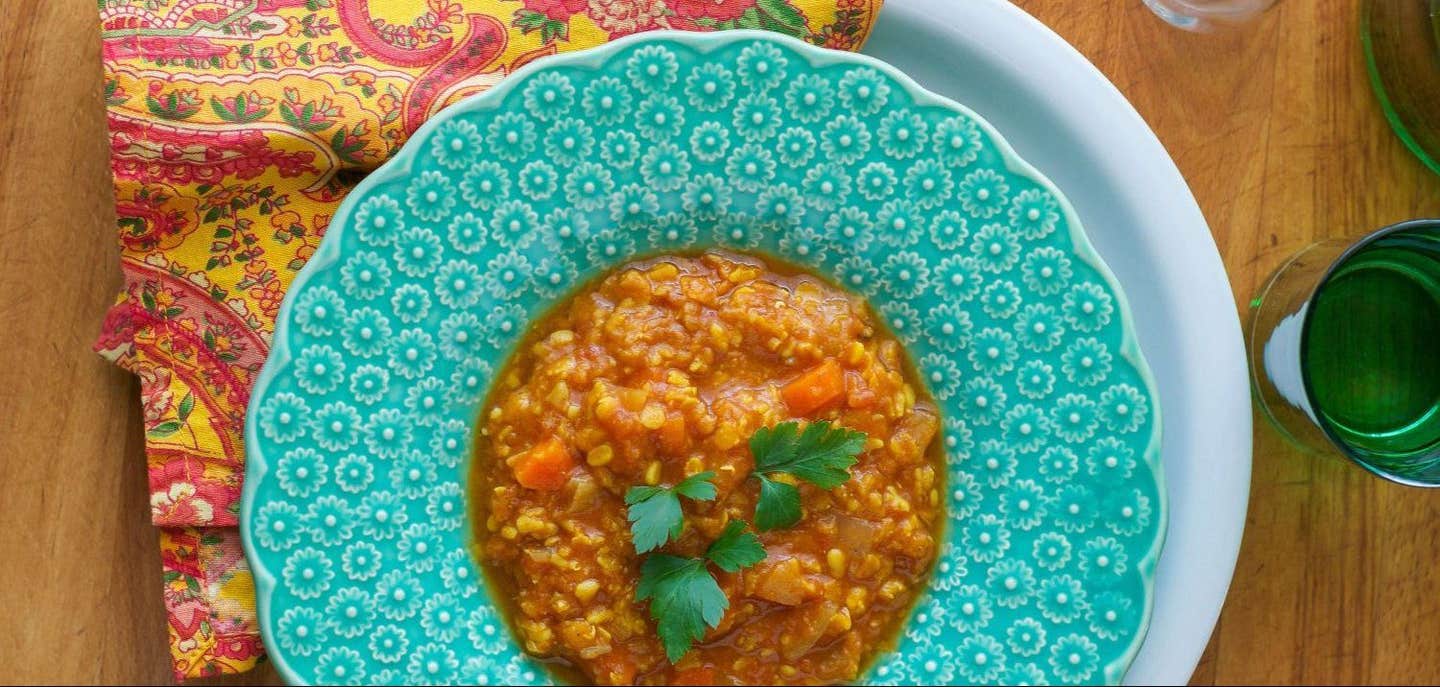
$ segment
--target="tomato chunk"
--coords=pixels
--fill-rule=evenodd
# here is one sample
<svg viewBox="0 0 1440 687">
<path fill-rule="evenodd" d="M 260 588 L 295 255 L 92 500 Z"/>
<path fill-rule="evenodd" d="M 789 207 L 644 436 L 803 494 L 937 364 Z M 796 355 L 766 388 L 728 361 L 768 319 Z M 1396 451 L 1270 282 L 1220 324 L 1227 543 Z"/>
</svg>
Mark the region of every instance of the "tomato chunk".
<svg viewBox="0 0 1440 687">
<path fill-rule="evenodd" d="M 845 392 L 844 371 L 834 359 L 827 359 L 816 366 L 804 372 L 800 376 L 783 386 L 780 391 L 782 398 L 793 413 L 801 416 L 809 414 L 841 398 Z"/>
<path fill-rule="evenodd" d="M 507 460 L 513 471 L 517 481 L 521 486 L 531 489 L 546 491 L 553 491 L 561 488 L 567 483 L 570 474 L 577 464 L 575 457 L 566 445 L 558 438 L 552 437 L 531 448 L 514 456 Z"/>
</svg>

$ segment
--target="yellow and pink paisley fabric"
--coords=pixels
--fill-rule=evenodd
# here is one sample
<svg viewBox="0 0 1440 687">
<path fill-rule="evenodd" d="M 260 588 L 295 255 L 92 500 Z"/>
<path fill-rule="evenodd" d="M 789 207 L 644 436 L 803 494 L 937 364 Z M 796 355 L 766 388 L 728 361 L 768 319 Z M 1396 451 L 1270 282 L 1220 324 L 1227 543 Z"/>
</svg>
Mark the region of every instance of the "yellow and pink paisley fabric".
<svg viewBox="0 0 1440 687">
<path fill-rule="evenodd" d="M 313 254 L 339 201 L 362 176 L 389 158 L 418 126 L 445 104 L 484 90 L 521 65 L 549 54 L 588 47 L 623 35 L 660 28 L 710 30 L 741 27 L 775 30 L 832 48 L 857 49 L 867 37 L 880 0 L 99 0 L 106 99 L 125 289 L 106 319 L 96 350 L 140 377 L 153 521 L 160 529 L 166 604 L 175 675 L 181 678 L 249 670 L 263 654 L 255 619 L 253 586 L 236 529 L 244 459 L 242 431 L 249 390 L 267 355 L 277 310 L 290 280 Z"/>
</svg>

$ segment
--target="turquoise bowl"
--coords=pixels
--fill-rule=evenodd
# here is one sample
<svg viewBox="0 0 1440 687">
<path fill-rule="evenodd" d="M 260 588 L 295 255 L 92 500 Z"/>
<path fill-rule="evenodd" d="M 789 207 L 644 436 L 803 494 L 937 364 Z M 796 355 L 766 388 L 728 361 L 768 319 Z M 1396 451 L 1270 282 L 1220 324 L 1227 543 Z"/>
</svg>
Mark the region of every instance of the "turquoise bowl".
<svg viewBox="0 0 1440 687">
<path fill-rule="evenodd" d="M 504 624 L 471 555 L 466 493 L 473 428 L 493 373 L 535 318 L 585 280 L 639 256 L 716 247 L 780 257 L 865 295 L 907 348 L 943 413 L 949 519 L 933 576 L 894 649 L 883 654 L 861 679 L 871 684 L 1119 683 L 1145 635 L 1166 514 L 1158 457 L 1160 426 L 1154 383 L 1140 353 L 1123 296 L 1063 196 L 972 111 L 926 91 L 886 64 L 761 32 L 649 33 L 534 63 L 485 93 L 442 111 L 344 201 L 316 255 L 296 279 L 282 306 L 272 352 L 253 392 L 246 428 L 248 459 L 241 518 L 245 548 L 255 574 L 262 632 L 275 665 L 291 683 L 545 684 L 550 676 L 520 650 Z"/>
</svg>

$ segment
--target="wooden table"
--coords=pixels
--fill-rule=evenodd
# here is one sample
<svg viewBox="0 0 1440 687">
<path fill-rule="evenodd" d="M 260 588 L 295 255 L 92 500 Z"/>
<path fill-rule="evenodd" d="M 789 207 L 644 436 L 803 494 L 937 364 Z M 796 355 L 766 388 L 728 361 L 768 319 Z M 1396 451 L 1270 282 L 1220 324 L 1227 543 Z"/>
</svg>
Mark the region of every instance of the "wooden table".
<svg viewBox="0 0 1440 687">
<path fill-rule="evenodd" d="M 89 351 L 103 314 L 118 288 L 94 3 L 83 0 L 7 0 L 0 20 L 0 214 L 0 518 L 0 681 L 169 682 L 155 530 L 150 528 L 136 383 Z M 1250 26 L 1220 35 L 1190 35 L 1164 27 L 1135 0 L 1022 0 L 1018 3 L 1076 45 L 1133 101 L 1176 159 L 1210 221 L 1241 307 L 1279 260 L 1317 237 L 1354 234 L 1402 219 L 1440 214 L 1440 180 L 1421 166 L 1389 131 L 1370 92 L 1358 43 L 1358 0 L 1282 0 L 1276 10 Z M 1258 416 L 1250 513 L 1234 585 L 1194 683 L 1400 683 L 1440 681 L 1440 494 L 1389 485 L 1345 464 L 1302 456 L 1282 443 Z M 222 682 L 275 682 L 275 673 L 266 668 Z"/>
</svg>

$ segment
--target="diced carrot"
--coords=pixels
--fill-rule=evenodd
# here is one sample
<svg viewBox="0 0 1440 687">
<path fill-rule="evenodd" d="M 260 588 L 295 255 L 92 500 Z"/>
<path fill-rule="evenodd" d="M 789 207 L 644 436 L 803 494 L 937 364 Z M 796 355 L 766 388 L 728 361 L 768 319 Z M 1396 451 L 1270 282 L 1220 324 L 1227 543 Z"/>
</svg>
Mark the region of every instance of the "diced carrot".
<svg viewBox="0 0 1440 687">
<path fill-rule="evenodd" d="M 845 392 L 844 371 L 834 359 L 827 359 L 818 365 L 808 370 L 781 388 L 781 395 L 791 412 L 801 416 L 806 415 L 827 405 L 842 397 Z"/>
<path fill-rule="evenodd" d="M 511 467 L 518 483 L 525 488 L 547 491 L 559 490 L 567 483 L 570 473 L 577 463 L 570 449 L 558 438 L 552 437 L 523 452 L 515 455 L 507 461 Z"/>
<path fill-rule="evenodd" d="M 677 413 L 668 416 L 659 431 L 659 438 L 661 446 L 667 450 L 674 452 L 682 450 L 688 437 L 684 416 Z"/>
<path fill-rule="evenodd" d="M 678 671 L 677 670 L 670 682 L 671 685 L 714 685 L 718 684 L 715 671 L 711 666 L 703 665 Z"/>
</svg>

